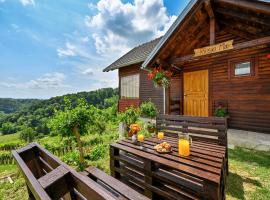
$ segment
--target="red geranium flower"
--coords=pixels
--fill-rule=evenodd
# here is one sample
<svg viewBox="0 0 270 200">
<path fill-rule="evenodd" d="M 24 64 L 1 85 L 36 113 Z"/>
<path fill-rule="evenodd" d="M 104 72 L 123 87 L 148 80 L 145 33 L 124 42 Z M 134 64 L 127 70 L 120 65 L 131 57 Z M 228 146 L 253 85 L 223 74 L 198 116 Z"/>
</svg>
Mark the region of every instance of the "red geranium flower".
<svg viewBox="0 0 270 200">
<path fill-rule="evenodd" d="M 270 53 L 266 55 L 267 59 L 270 59 Z"/>
</svg>

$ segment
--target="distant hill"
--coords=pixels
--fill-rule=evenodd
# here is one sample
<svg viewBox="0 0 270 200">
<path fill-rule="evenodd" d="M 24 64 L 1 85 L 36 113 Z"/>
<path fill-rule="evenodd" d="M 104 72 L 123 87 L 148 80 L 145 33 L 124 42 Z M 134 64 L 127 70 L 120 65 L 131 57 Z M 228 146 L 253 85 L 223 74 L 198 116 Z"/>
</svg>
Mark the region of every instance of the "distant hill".
<svg viewBox="0 0 270 200">
<path fill-rule="evenodd" d="M 8 114 L 16 112 L 22 110 L 22 109 L 27 107 L 33 104 L 33 103 L 37 103 L 41 101 L 42 100 L 34 99 L 20 99 L 4 98 L 0 98 L 0 112 L 2 111 L 3 113 Z"/>
<path fill-rule="evenodd" d="M 54 114 L 55 109 L 64 109 L 64 98 L 66 97 L 71 100 L 73 106 L 76 106 L 77 100 L 81 98 L 86 100 L 90 104 L 100 108 L 105 108 L 105 99 L 119 96 L 118 95 L 118 89 L 108 88 L 104 88 L 93 91 L 87 92 L 81 92 L 73 94 L 69 94 L 48 99 L 44 100 L 30 99 L 0 99 L 0 132 L 4 133 L 3 129 L 13 130 L 9 132 L 15 132 L 19 131 L 21 126 L 31 127 L 39 133 L 48 133 L 48 129 L 46 123 L 49 118 Z"/>
</svg>

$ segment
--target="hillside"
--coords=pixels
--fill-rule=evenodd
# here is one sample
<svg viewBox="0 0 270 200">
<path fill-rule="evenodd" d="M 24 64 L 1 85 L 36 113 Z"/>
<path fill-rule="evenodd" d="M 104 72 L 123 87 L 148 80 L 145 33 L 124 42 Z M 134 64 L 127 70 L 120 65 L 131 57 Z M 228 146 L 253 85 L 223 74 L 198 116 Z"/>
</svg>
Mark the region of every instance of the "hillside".
<svg viewBox="0 0 270 200">
<path fill-rule="evenodd" d="M 46 124 L 47 120 L 53 115 L 56 109 L 63 109 L 64 105 L 64 99 L 67 98 L 71 100 L 73 106 L 76 106 L 77 100 L 81 98 L 86 100 L 90 104 L 100 108 L 106 107 L 105 103 L 105 99 L 111 98 L 116 99 L 118 94 L 118 89 L 108 88 L 104 88 L 94 91 L 86 92 L 82 92 L 55 97 L 45 100 L 23 99 L 25 100 L 11 99 L 0 99 L 0 131 L 3 134 L 8 134 L 15 133 L 19 131 L 24 127 L 30 127 L 34 129 L 37 133 L 42 134 L 47 134 L 49 131 Z"/>
<path fill-rule="evenodd" d="M 20 111 L 25 108 L 30 106 L 31 104 L 36 103 L 41 101 L 42 100 L 34 99 L 20 99 L 4 98 L 0 98 L 0 112 L 2 112 L 6 114 L 14 113 L 15 112 Z"/>
</svg>

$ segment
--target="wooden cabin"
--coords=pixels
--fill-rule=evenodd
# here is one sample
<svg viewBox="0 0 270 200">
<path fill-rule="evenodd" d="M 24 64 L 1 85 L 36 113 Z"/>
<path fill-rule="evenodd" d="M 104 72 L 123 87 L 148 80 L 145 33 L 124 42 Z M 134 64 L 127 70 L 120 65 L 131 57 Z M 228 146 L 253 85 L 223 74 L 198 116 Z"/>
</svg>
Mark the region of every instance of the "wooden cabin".
<svg viewBox="0 0 270 200">
<path fill-rule="evenodd" d="M 228 109 L 230 128 L 270 133 L 270 6 L 270 2 L 259 0 L 250 1 L 246 0 L 191 0 L 190 2 L 167 32 L 163 37 L 135 48 L 104 70 L 105 71 L 119 69 L 119 86 L 120 90 L 119 111 L 123 111 L 127 106 L 138 105 L 146 99 L 150 99 L 156 104 L 160 111 L 169 114 L 177 114 L 193 116 L 213 116 L 216 108 L 221 105 Z M 163 92 L 163 88 L 154 88 L 153 83 L 146 79 L 147 69 L 160 64 L 175 74 L 171 81 L 170 87 Z M 153 45 L 144 52 L 136 52 L 149 44 Z M 126 91 L 130 88 L 135 89 L 136 95 L 132 96 Z"/>
</svg>

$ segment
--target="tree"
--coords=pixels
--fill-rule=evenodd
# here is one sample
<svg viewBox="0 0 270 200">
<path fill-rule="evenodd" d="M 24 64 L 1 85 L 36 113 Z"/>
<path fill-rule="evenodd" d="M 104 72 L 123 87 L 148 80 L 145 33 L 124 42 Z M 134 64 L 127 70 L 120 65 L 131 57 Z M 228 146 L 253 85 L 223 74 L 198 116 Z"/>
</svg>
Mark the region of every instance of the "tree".
<svg viewBox="0 0 270 200">
<path fill-rule="evenodd" d="M 91 110 L 87 104 L 85 100 L 81 99 L 78 100 L 78 105 L 74 108 L 72 108 L 72 105 L 70 100 L 66 98 L 65 99 L 65 109 L 62 111 L 57 111 L 54 116 L 49 122 L 48 126 L 50 127 L 53 132 L 57 132 L 63 136 L 67 136 L 70 137 L 75 136 L 76 141 L 80 154 L 80 165 L 83 166 L 84 164 L 84 156 L 82 144 L 81 139 L 81 135 L 86 134 L 88 125 L 92 122 L 92 115 Z"/>
<path fill-rule="evenodd" d="M 2 126 L 1 131 L 3 135 L 16 133 L 17 129 L 15 125 L 13 123 L 7 122 L 5 123 L 3 123 Z"/>
<path fill-rule="evenodd" d="M 20 139 L 21 139 L 29 143 L 32 142 L 37 134 L 31 127 L 23 127 L 20 133 Z"/>
</svg>

